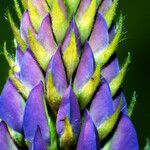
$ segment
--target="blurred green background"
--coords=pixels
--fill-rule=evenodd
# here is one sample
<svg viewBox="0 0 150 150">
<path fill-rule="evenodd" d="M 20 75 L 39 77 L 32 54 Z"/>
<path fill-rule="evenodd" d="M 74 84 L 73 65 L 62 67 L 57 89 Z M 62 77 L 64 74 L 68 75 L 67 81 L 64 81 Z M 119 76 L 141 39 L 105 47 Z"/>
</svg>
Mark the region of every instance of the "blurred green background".
<svg viewBox="0 0 150 150">
<path fill-rule="evenodd" d="M 142 0 L 120 0 L 118 9 L 118 13 L 121 11 L 126 17 L 124 27 L 126 32 L 126 37 L 124 41 L 120 43 L 118 50 L 118 54 L 121 65 L 128 53 L 130 51 L 132 55 L 132 63 L 129 70 L 126 78 L 123 85 L 126 96 L 128 103 L 131 99 L 133 92 L 136 91 L 138 95 L 137 102 L 132 118 L 133 121 L 136 127 L 137 132 L 140 145 L 140 149 L 144 149 L 143 148 L 146 142 L 146 138 L 149 137 L 150 139 L 150 81 L 150 37 L 150 10 L 149 8 L 150 4 L 149 0 L 140 1 Z M 8 8 L 13 14 L 12 7 L 12 0 L 0 0 L 0 48 L 2 48 L 4 41 L 7 41 L 7 47 L 12 47 L 12 38 L 13 38 L 9 24 L 6 18 L 6 12 Z M 0 93 L 8 75 L 8 65 L 3 56 L 0 54 Z"/>
</svg>

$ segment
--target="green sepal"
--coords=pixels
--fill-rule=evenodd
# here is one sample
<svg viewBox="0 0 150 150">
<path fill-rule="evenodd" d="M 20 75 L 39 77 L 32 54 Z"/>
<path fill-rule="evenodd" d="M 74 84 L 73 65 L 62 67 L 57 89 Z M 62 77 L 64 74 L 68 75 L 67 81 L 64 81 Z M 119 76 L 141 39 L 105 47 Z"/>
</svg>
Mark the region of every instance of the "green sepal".
<svg viewBox="0 0 150 150">
<path fill-rule="evenodd" d="M 50 12 L 50 7 L 48 2 L 46 1 L 48 0 L 44 0 L 43 3 L 44 7 L 47 12 Z M 51 1 L 53 0 L 49 0 Z"/>
<path fill-rule="evenodd" d="M 52 0 L 51 12 L 52 24 L 53 31 L 56 39 L 58 43 L 61 43 L 63 40 L 69 25 L 69 23 L 67 19 L 67 17 L 65 13 L 61 8 L 59 5 L 58 0 Z"/>
<path fill-rule="evenodd" d="M 14 4 L 17 16 L 19 19 L 20 21 L 22 17 L 22 12 L 21 7 L 18 1 L 19 0 L 13 0 L 14 2 Z"/>
<path fill-rule="evenodd" d="M 94 73 L 87 83 L 83 86 L 81 90 L 77 91 L 79 90 L 75 89 L 77 97 L 79 102 L 80 108 L 82 110 L 86 107 L 92 98 L 92 97 L 98 86 L 100 82 L 100 72 L 101 68 L 100 65 L 97 65 Z"/>
<path fill-rule="evenodd" d="M 21 81 L 19 79 L 12 75 L 11 77 L 10 75 L 10 78 L 15 86 L 19 91 L 25 99 L 27 99 L 29 95 L 30 91 L 27 87 L 25 87 Z"/>
<path fill-rule="evenodd" d="M 70 39 L 70 42 L 68 46 L 64 52 L 63 55 L 64 66 L 65 64 L 68 80 L 69 81 L 70 81 L 75 70 L 79 62 L 79 57 L 78 50 L 77 46 L 76 39 L 74 32 L 73 31 Z"/>
<path fill-rule="evenodd" d="M 74 15 L 76 11 L 80 2 L 80 0 L 64 0 L 64 2 L 67 8 L 68 15 L 69 21 L 71 20 L 73 13 Z"/>
<path fill-rule="evenodd" d="M 128 55 L 128 56 L 125 63 L 119 73 L 110 83 L 111 84 L 109 84 L 112 95 L 113 96 L 114 96 L 120 87 L 126 74 L 128 67 L 131 61 L 131 57 L 129 52 Z"/>
<path fill-rule="evenodd" d="M 113 138 L 109 139 L 103 147 L 102 150 L 110 150 L 110 147 L 112 143 L 112 139 Z"/>
<path fill-rule="evenodd" d="M 28 4 L 27 0 L 21 0 L 22 5 L 25 11 L 27 8 L 27 4 L 28 6 L 27 2 Z"/>
<path fill-rule="evenodd" d="M 47 87 L 47 95 L 48 103 L 50 106 L 52 110 L 56 115 L 58 111 L 58 109 L 61 101 L 61 97 L 62 98 L 60 94 L 56 88 L 54 84 L 52 76 L 52 72 L 49 72 L 48 76 Z"/>
<path fill-rule="evenodd" d="M 55 124 L 56 120 L 55 121 L 54 116 L 52 112 L 50 115 L 47 105 L 46 101 L 47 103 L 47 97 L 46 92 L 44 94 L 44 102 L 43 100 L 44 104 L 44 108 L 46 115 L 47 120 L 49 129 L 50 140 L 50 144 L 48 146 L 47 144 L 47 149 L 50 150 L 56 150 L 57 148 L 57 137 L 56 128 L 56 124 L 55 126 L 56 122 Z M 45 88 L 45 85 L 44 87 L 44 91 L 46 91 Z"/>
<path fill-rule="evenodd" d="M 46 0 L 47 5 L 51 11 L 52 5 L 52 1 L 54 0 Z"/>
<path fill-rule="evenodd" d="M 49 148 L 47 149 L 50 150 L 57 150 L 58 148 L 58 139 L 56 129 L 56 121 L 54 121 L 55 119 L 54 120 L 51 116 L 48 120 L 49 127 L 50 131 L 50 143 L 51 143 Z"/>
<path fill-rule="evenodd" d="M 115 125 L 118 119 L 120 112 L 120 111 L 122 104 L 122 100 L 120 100 L 120 104 L 119 102 L 118 106 L 113 114 L 104 122 L 98 127 L 98 133 L 101 140 L 102 140 L 111 132 Z"/>
<path fill-rule="evenodd" d="M 16 39 L 14 37 L 13 42 L 15 49 L 17 48 L 18 44 Z"/>
<path fill-rule="evenodd" d="M 19 69 L 17 65 L 16 65 L 14 60 L 11 56 L 7 50 L 6 46 L 6 42 L 5 41 L 3 49 L 3 53 L 5 57 L 5 58 L 7 61 L 10 68 L 12 72 L 12 73 L 19 72 Z"/>
<path fill-rule="evenodd" d="M 96 0 L 91 0 L 91 3 L 88 8 L 85 12 L 81 18 L 76 18 L 77 20 L 77 24 L 79 31 L 82 45 L 89 36 L 91 32 L 93 25 L 94 19 L 96 12 Z"/>
<path fill-rule="evenodd" d="M 30 146 L 31 142 L 29 140 L 25 139 L 25 142 L 28 147 Z"/>
<path fill-rule="evenodd" d="M 12 74 L 16 73 L 20 71 L 20 69 L 16 64 L 14 60 L 7 50 L 6 46 L 6 42 L 5 41 L 3 48 L 3 53 L 6 60 L 10 68 L 9 72 L 9 76 L 14 75 Z"/>
<path fill-rule="evenodd" d="M 47 53 L 45 49 L 43 47 L 34 36 L 31 30 L 29 28 L 28 32 L 29 40 L 30 47 L 32 51 L 38 62 L 44 71 L 45 70 L 47 69 L 47 66 L 50 60 L 51 56 L 51 55 Z"/>
<path fill-rule="evenodd" d="M 95 1 L 97 2 L 97 9 L 99 7 L 102 1 L 103 0 L 99 0 Z"/>
<path fill-rule="evenodd" d="M 60 138 L 60 145 L 64 150 L 68 150 L 71 149 L 72 146 L 75 145 L 75 139 L 73 131 L 72 126 L 69 121 L 68 117 L 67 116 L 64 120 L 64 131 L 61 137 Z"/>
<path fill-rule="evenodd" d="M 108 27 L 109 29 L 111 25 L 113 20 L 114 20 L 114 17 L 116 13 L 117 5 L 118 7 L 118 1 L 120 0 L 113 0 L 113 2 L 110 8 L 107 12 L 104 17 L 106 21 Z"/>
<path fill-rule="evenodd" d="M 123 21 L 124 19 L 122 15 L 120 15 L 119 21 L 117 25 L 117 30 L 115 35 L 113 39 L 109 45 L 101 52 L 98 52 L 94 54 L 95 59 L 97 64 L 101 64 L 102 67 L 106 62 L 107 64 L 107 62 L 116 50 L 121 38 L 123 27 Z"/>
<path fill-rule="evenodd" d="M 137 97 L 136 92 L 134 92 L 132 98 L 132 99 L 129 106 L 128 111 L 128 116 L 131 117 L 134 109 L 137 101 Z"/>
<path fill-rule="evenodd" d="M 14 22 L 9 12 L 8 13 L 8 17 L 13 33 L 15 38 L 22 49 L 23 50 L 25 50 L 27 46 L 26 44 L 21 37 L 19 31 Z"/>
<path fill-rule="evenodd" d="M 31 21 L 33 26 L 38 33 L 39 28 L 40 28 L 42 21 L 43 18 L 42 17 L 39 13 L 35 7 L 32 2 L 32 0 L 28 0 L 28 9 Z"/>
<path fill-rule="evenodd" d="M 17 144 L 18 146 L 23 148 L 24 147 L 25 149 L 26 145 L 24 138 L 26 138 L 21 134 L 17 132 L 10 128 L 8 128 L 10 134 L 12 138 Z"/>
</svg>

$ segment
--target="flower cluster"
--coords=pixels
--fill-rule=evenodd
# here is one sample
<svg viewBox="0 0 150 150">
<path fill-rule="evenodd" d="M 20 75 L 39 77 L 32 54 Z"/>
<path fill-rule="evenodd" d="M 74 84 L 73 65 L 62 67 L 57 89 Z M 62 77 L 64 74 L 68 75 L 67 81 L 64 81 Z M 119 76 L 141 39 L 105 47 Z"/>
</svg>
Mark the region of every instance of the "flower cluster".
<svg viewBox="0 0 150 150">
<path fill-rule="evenodd" d="M 4 150 L 28 149 L 35 150 L 57 150 L 61 149 L 68 150 L 70 149 L 85 150 L 138 150 L 138 143 L 135 129 L 130 119 L 131 108 L 128 112 L 125 97 L 121 89 L 121 85 L 130 61 L 130 53 L 128 56 L 122 68 L 120 69 L 116 52 L 117 46 L 121 38 L 122 32 L 123 17 L 119 16 L 119 20 L 115 25 L 114 18 L 118 0 L 53 0 L 23 0 L 18 2 L 14 0 L 17 16 L 21 21 L 19 30 L 13 20 L 12 14 L 8 13 L 8 18 L 13 31 L 16 42 L 17 42 L 16 55 L 15 59 L 11 57 L 4 46 L 4 54 L 10 66 L 10 73 L 7 81 L 2 91 L 0 98 L 0 117 L 2 120 L 0 123 L 0 144 Z M 24 11 L 22 15 L 22 8 Z"/>
</svg>

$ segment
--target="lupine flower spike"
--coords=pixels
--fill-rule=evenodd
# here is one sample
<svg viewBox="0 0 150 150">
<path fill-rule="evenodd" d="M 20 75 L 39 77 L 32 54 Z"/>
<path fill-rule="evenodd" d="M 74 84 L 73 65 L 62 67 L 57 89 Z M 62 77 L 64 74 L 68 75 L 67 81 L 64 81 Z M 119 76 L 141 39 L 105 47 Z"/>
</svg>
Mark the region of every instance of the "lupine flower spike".
<svg viewBox="0 0 150 150">
<path fill-rule="evenodd" d="M 3 150 L 20 150 L 24 149 L 37 150 L 70 150 L 74 149 L 79 150 L 138 150 L 138 144 L 136 132 L 133 124 L 130 118 L 134 107 L 136 95 L 134 94 L 133 100 L 128 110 L 125 97 L 121 86 L 131 60 L 130 53 L 120 69 L 116 51 L 117 47 L 122 38 L 124 17 L 121 14 L 117 22 L 114 21 L 118 0 L 38 0 L 14 0 L 14 6 L 17 16 L 15 16 L 10 12 L 8 12 L 8 17 L 17 45 L 15 58 L 12 57 L 7 50 L 7 44 L 4 45 L 4 55 L 10 67 L 9 77 L 5 84 L 0 97 L 0 145 Z M 17 26 L 14 17 L 18 17 L 20 21 L 20 27 Z"/>
</svg>

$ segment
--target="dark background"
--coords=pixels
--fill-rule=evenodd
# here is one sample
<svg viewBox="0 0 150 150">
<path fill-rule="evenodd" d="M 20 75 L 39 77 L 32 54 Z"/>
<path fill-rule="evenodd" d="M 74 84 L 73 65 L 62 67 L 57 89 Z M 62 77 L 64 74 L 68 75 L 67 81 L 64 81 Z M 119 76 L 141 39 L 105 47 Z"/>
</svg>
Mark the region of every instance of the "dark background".
<svg viewBox="0 0 150 150">
<path fill-rule="evenodd" d="M 150 28 L 149 30 L 150 24 L 150 1 L 148 0 L 140 1 L 142 0 L 120 0 L 118 9 L 118 13 L 121 11 L 126 17 L 124 27 L 126 32 L 126 38 L 120 45 L 118 49 L 118 53 L 120 64 L 124 61 L 127 54 L 130 50 L 132 57 L 132 63 L 129 70 L 126 78 L 123 85 L 126 96 L 128 103 L 131 99 L 133 92 L 136 91 L 138 95 L 137 102 L 134 112 L 132 116 L 132 119 L 136 127 L 137 132 L 140 146 L 142 150 L 146 142 L 146 138 L 150 137 L 150 87 L 149 89 L 150 83 Z M 7 47 L 11 47 L 12 43 L 12 36 L 8 21 L 5 18 L 7 9 L 12 10 L 12 0 L 0 0 L 0 48 L 2 48 L 4 41 L 7 41 Z M 8 65 L 3 56 L 0 54 L 0 92 L 7 78 L 8 74 Z"/>
</svg>

